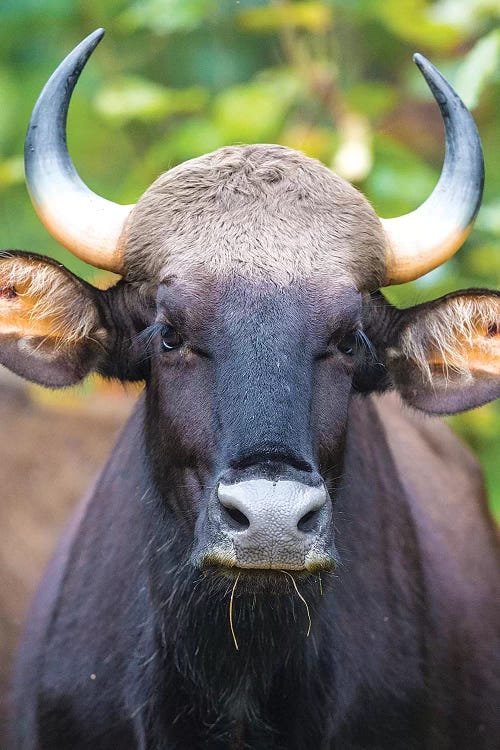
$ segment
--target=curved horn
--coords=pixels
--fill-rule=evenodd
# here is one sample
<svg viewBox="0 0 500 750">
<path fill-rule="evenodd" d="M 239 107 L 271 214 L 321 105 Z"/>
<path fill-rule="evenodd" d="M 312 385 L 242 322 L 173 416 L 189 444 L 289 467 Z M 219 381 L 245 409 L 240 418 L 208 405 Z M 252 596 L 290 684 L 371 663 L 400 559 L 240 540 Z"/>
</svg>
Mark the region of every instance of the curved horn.
<svg viewBox="0 0 500 750">
<path fill-rule="evenodd" d="M 413 59 L 421 71 L 439 106 L 445 127 L 445 157 L 440 179 L 430 196 L 419 208 L 408 214 L 396 218 L 381 220 L 387 237 L 386 285 L 402 283 L 416 279 L 448 260 L 461 246 L 470 232 L 481 203 L 484 179 L 484 164 L 480 138 L 473 118 L 458 95 L 436 68 L 423 55 L 415 54 Z"/>
<path fill-rule="evenodd" d="M 133 207 L 118 205 L 95 194 L 85 185 L 75 170 L 67 149 L 66 140 L 66 125 L 68 109 L 72 93 L 81 72 L 92 52 L 104 35 L 104 29 L 98 29 L 81 42 L 62 62 L 48 81 L 39 97 L 32 114 L 25 142 L 25 166 L 26 180 L 31 199 L 39 217 L 53 237 L 79 258 L 99 268 L 123 273 L 123 251 L 120 240 L 128 217 Z"/>
</svg>

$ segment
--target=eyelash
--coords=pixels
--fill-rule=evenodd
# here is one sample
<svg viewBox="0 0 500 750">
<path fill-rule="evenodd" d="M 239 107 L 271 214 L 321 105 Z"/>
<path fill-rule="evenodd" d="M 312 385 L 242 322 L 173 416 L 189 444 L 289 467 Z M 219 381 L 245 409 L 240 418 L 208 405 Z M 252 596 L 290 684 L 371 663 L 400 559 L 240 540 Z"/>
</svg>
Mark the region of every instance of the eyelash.
<svg viewBox="0 0 500 750">
<path fill-rule="evenodd" d="M 162 347 L 165 352 L 173 351 L 180 348 L 183 343 L 182 337 L 174 327 L 167 323 L 160 322 L 156 322 L 145 329 L 138 335 L 138 339 L 142 345 L 145 351 L 146 357 L 150 357 L 154 350 L 154 345 L 155 339 L 159 336 L 162 343 Z M 170 343 L 166 340 L 170 338 Z"/>
<path fill-rule="evenodd" d="M 375 357 L 375 350 L 370 340 L 362 328 L 358 328 L 350 335 L 354 337 L 355 343 L 355 349 L 361 349 L 372 357 Z"/>
<path fill-rule="evenodd" d="M 333 346 L 346 357 L 354 357 L 361 350 L 372 358 L 376 358 L 375 350 L 370 340 L 363 330 L 359 328 L 344 336 L 340 340 L 336 342 L 332 340 L 329 345 L 328 350 L 319 355 L 318 359 L 325 359 L 331 356 L 331 350 Z M 343 346 L 345 343 L 345 349 Z"/>
<path fill-rule="evenodd" d="M 164 324 L 156 322 L 152 324 L 146 328 L 137 335 L 137 339 L 144 345 L 146 349 L 150 348 L 153 341 L 158 334 L 160 334 Z"/>
<path fill-rule="evenodd" d="M 346 356 L 353 357 L 361 349 L 373 359 L 377 357 L 373 345 L 367 335 L 362 329 L 359 328 L 344 337 L 336 345 L 337 349 Z M 162 342 L 166 332 L 175 331 L 172 326 L 157 321 L 145 329 L 138 336 L 148 356 L 152 353 L 152 346 L 155 339 L 158 335 L 162 337 Z M 341 347 L 342 343 L 350 337 L 353 339 L 353 347 L 348 347 L 349 351 L 343 351 Z M 163 346 L 165 351 L 172 351 L 178 348 L 182 345 L 182 337 L 178 344 L 170 347 L 166 346 L 164 341 Z M 328 357 L 328 351 L 318 357 L 320 359 Z"/>
</svg>

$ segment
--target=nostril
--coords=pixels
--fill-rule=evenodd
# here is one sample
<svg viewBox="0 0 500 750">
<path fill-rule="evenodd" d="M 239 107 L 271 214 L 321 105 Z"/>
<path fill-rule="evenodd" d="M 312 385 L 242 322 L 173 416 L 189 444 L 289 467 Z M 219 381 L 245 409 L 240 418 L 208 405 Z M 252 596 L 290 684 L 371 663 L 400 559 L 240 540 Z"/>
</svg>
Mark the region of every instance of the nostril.
<svg viewBox="0 0 500 750">
<path fill-rule="evenodd" d="M 305 532 L 309 532 L 314 531 L 317 524 L 318 519 L 319 515 L 319 509 L 315 509 L 306 513 L 298 522 L 297 526 L 299 530 Z"/>
<path fill-rule="evenodd" d="M 250 527 L 250 522 L 246 515 L 242 512 L 236 508 L 231 506 L 223 505 L 222 508 L 223 517 L 224 515 L 229 526 L 235 530 L 242 531 Z"/>
</svg>

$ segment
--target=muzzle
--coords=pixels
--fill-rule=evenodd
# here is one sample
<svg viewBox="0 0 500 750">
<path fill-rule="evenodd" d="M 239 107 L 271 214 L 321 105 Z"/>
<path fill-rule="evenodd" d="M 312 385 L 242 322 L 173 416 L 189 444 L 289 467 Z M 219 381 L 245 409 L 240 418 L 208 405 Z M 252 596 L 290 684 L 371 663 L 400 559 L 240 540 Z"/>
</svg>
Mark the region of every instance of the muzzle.
<svg viewBox="0 0 500 750">
<path fill-rule="evenodd" d="M 214 494 L 209 503 L 204 533 L 205 541 L 204 550 L 198 561 L 202 567 L 215 566 L 270 570 L 303 570 L 312 572 L 333 567 L 335 557 L 333 543 L 332 504 L 325 486 L 318 476 L 316 485 L 288 479 L 273 479 L 259 477 L 228 483 L 220 481 Z"/>
</svg>

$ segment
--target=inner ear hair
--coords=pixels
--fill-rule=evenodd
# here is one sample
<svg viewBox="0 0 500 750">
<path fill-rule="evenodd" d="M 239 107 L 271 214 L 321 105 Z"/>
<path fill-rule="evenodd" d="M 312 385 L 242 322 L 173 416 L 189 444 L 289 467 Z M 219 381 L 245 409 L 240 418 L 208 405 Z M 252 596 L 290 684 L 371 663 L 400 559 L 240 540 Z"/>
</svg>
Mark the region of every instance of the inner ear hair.
<svg viewBox="0 0 500 750">
<path fill-rule="evenodd" d="M 104 331 L 100 329 L 98 315 L 87 290 L 88 285 L 68 272 L 58 263 L 45 257 L 26 253 L 5 251 L 0 253 L 0 335 L 11 335 L 17 338 L 51 338 L 58 346 L 71 346 L 85 339 L 92 339 L 96 341 L 104 335 Z"/>
<path fill-rule="evenodd" d="M 416 363 L 426 380 L 431 381 L 437 372 L 447 377 L 454 373 L 463 376 L 471 376 L 472 372 L 477 370 L 497 376 L 500 371 L 500 294 L 496 292 L 477 290 L 467 290 L 421 306 L 423 311 L 411 317 L 410 322 L 402 331 L 399 345 L 402 356 Z"/>
</svg>

